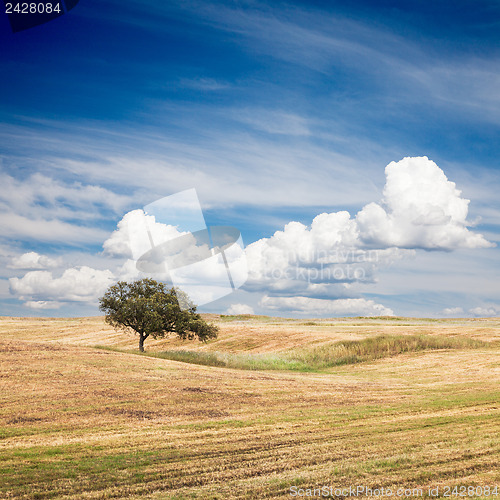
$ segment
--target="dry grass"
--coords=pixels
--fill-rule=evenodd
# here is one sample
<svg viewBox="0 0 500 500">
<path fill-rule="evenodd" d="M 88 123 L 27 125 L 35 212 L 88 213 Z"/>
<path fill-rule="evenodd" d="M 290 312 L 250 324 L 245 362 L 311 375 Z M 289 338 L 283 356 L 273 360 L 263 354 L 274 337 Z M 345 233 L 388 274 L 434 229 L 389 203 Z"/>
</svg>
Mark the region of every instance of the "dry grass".
<svg viewBox="0 0 500 500">
<path fill-rule="evenodd" d="M 186 349 L 200 351 L 215 351 L 235 353 L 245 352 L 252 353 L 278 352 L 302 347 L 338 341 L 359 340 L 376 335 L 437 335 L 441 337 L 450 337 L 459 336 L 489 342 L 500 341 L 500 318 L 476 319 L 436 320 L 405 318 L 380 319 L 358 318 L 295 320 L 262 316 L 230 316 L 204 315 L 207 320 L 212 321 L 220 326 L 221 332 L 218 339 L 205 344 L 195 343 L 174 339 L 160 340 L 148 339 L 145 344 L 147 349 L 156 351 L 170 349 Z M 22 335 L 27 340 L 37 340 L 46 342 L 76 345 L 101 345 L 137 349 L 138 340 L 132 333 L 128 335 L 115 331 L 99 317 L 81 318 L 16 318 L 0 317 L 0 338 L 15 339 Z"/>
<path fill-rule="evenodd" d="M 451 485 L 500 485 L 499 391 L 500 369 L 498 320 L 467 320 L 428 322 L 421 320 L 330 320 L 292 321 L 267 318 L 215 318 L 222 328 L 219 340 L 205 345 L 191 345 L 174 341 L 150 342 L 150 350 L 189 348 L 199 352 L 258 353 L 327 350 L 337 343 L 383 336 L 434 336 L 444 339 L 473 339 L 490 343 L 471 349 L 466 343 L 454 348 L 409 352 L 366 362 L 329 367 L 329 373 L 306 373 L 271 371 L 248 371 L 196 365 L 92 348 L 96 344 L 135 349 L 135 338 L 113 332 L 98 318 L 52 320 L 4 318 L 0 320 L 0 384 L 2 403 L 0 410 L 0 498 L 201 498 L 266 498 L 289 497 L 290 487 L 312 488 L 321 486 L 420 487 Z"/>
</svg>

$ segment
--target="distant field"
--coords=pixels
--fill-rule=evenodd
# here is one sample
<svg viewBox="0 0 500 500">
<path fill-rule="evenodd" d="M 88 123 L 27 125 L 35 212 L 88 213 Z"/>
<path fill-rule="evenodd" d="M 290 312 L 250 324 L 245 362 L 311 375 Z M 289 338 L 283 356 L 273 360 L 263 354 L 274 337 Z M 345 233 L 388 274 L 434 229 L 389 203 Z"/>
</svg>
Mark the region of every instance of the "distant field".
<svg viewBox="0 0 500 500">
<path fill-rule="evenodd" d="M 115 332 L 99 318 L 54 319 L 0 318 L 0 498 L 66 498 L 70 499 L 131 498 L 201 498 L 292 498 L 289 492 L 331 486 L 334 498 L 348 498 L 334 488 L 364 487 L 396 490 L 411 489 L 397 498 L 428 498 L 429 488 L 439 488 L 439 497 L 444 498 L 445 487 L 469 487 L 467 498 L 500 498 L 500 319 L 422 320 L 403 318 L 313 320 L 292 320 L 263 317 L 210 317 L 222 328 L 218 339 L 205 344 L 174 340 L 146 341 L 146 355 L 138 355 L 135 336 Z M 375 498 L 361 493 L 355 498 Z"/>
</svg>

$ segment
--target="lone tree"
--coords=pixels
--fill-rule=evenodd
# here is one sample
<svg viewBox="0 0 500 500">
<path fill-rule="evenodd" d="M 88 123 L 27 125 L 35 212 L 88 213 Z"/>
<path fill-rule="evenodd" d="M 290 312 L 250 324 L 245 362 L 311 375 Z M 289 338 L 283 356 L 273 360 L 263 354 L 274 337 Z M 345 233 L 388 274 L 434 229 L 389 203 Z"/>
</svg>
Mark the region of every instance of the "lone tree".
<svg viewBox="0 0 500 500">
<path fill-rule="evenodd" d="M 123 280 L 111 286 L 99 301 L 99 309 L 105 313 L 106 322 L 116 328 L 126 331 L 133 330 L 139 334 L 139 350 L 144 353 L 144 341 L 150 336 L 154 338 L 162 338 L 174 334 L 183 339 L 191 340 L 197 337 L 201 342 L 217 337 L 218 327 L 204 321 L 196 311 L 196 307 L 183 291 L 173 288 L 168 289 L 163 283 L 147 278 L 129 283 Z"/>
</svg>

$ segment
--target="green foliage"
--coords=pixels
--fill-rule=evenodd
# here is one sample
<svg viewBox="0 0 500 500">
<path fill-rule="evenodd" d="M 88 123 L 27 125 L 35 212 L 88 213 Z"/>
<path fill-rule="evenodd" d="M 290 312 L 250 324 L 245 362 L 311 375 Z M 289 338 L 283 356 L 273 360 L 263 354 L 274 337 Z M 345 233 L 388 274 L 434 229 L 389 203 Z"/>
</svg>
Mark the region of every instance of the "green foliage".
<svg viewBox="0 0 500 500">
<path fill-rule="evenodd" d="M 148 337 L 161 338 L 174 334 L 183 339 L 191 340 L 197 338 L 202 341 L 217 337 L 218 329 L 215 325 L 206 323 L 196 311 L 196 307 L 184 292 L 174 288 L 168 289 L 164 284 L 148 278 L 129 283 L 121 281 L 111 286 L 99 301 L 99 309 L 105 313 L 105 321 L 116 329 L 133 330 L 139 334 L 139 349 L 143 351 L 143 342 Z"/>
</svg>

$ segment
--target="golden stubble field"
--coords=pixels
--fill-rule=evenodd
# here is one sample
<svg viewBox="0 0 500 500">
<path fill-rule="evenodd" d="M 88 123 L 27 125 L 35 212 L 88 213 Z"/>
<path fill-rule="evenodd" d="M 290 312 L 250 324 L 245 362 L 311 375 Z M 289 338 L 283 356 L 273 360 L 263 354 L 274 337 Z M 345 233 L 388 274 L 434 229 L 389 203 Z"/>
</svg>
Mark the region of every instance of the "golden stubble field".
<svg viewBox="0 0 500 500">
<path fill-rule="evenodd" d="M 326 499 L 324 486 L 331 488 L 329 498 L 348 498 L 346 488 L 364 488 L 355 498 L 372 498 L 384 488 L 398 498 L 428 497 L 430 487 L 441 496 L 468 486 L 467 498 L 500 498 L 500 319 L 461 320 L 355 319 L 301 321 L 261 317 L 210 317 L 222 327 L 218 340 L 206 344 L 148 339 L 145 348 L 151 352 L 173 349 L 255 355 L 297 350 L 348 340 L 357 341 L 381 335 L 421 335 L 472 339 L 484 342 L 475 348 L 431 349 L 393 355 L 367 362 L 348 364 L 314 372 L 241 370 L 185 363 L 122 352 L 137 349 L 137 338 L 111 330 L 101 318 L 52 319 L 0 318 L 0 383 L 2 404 L 0 410 L 0 498 L 153 498 L 300 498 L 299 492 Z M 104 350 L 96 345 L 123 351 Z"/>
</svg>

